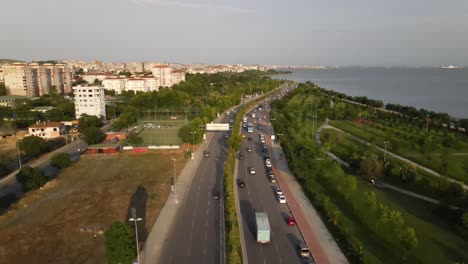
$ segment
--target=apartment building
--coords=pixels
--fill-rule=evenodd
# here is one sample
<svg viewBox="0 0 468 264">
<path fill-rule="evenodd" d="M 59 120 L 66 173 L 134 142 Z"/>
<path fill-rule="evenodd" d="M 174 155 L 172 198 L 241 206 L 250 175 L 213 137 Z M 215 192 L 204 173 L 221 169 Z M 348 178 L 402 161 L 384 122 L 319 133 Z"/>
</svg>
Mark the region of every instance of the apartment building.
<svg viewBox="0 0 468 264">
<path fill-rule="evenodd" d="M 125 80 L 125 90 L 128 91 L 141 92 L 147 92 L 146 86 L 145 84 L 145 80 L 140 78 L 129 78 Z"/>
<path fill-rule="evenodd" d="M 0 82 L 4 82 L 4 77 L 3 70 L 2 66 L 0 66 Z"/>
<path fill-rule="evenodd" d="M 106 90 L 112 90 L 116 92 L 116 94 L 121 94 L 125 89 L 125 84 L 126 78 L 110 77 L 106 77 L 108 78 L 103 79 L 102 84 Z"/>
<path fill-rule="evenodd" d="M 71 84 L 72 80 L 71 76 L 71 72 L 67 64 L 45 64 L 31 63 L 27 64 L 17 63 L 10 65 L 4 65 L 3 69 L 5 81 L 5 85 L 9 91 L 11 95 L 21 95 L 30 97 L 39 96 L 50 93 L 50 87 L 55 86 L 58 93 L 67 93 L 71 91 Z"/>
<path fill-rule="evenodd" d="M 170 87 L 181 82 L 181 81 L 185 81 L 185 72 L 181 70 L 175 70 L 171 67 L 166 65 L 157 65 L 152 68 L 152 73 L 155 78 L 159 81 L 159 86 L 164 87 Z"/>
<path fill-rule="evenodd" d="M 30 97 L 36 96 L 38 92 L 37 81 L 37 71 L 32 67 L 27 64 L 15 63 L 11 65 L 3 65 L 3 71 L 4 75 L 5 85 L 10 95 L 18 95 Z"/>
<path fill-rule="evenodd" d="M 28 127 L 29 136 L 37 136 L 46 139 L 50 139 L 58 137 L 62 134 L 64 133 L 64 129 L 63 125 L 59 122 L 51 122 L 47 121 L 41 122 L 38 121 L 37 123 L 32 125 Z"/>
<path fill-rule="evenodd" d="M 105 102 L 104 87 L 94 86 L 76 86 L 72 88 L 75 96 L 75 109 L 76 119 L 80 118 L 82 114 L 92 115 L 100 117 L 106 117 L 105 106 Z"/>
<path fill-rule="evenodd" d="M 111 74 L 103 73 L 87 73 L 83 75 L 82 78 L 84 80 L 91 84 L 97 79 L 97 80 L 102 81 L 107 78 L 112 76 Z"/>
</svg>

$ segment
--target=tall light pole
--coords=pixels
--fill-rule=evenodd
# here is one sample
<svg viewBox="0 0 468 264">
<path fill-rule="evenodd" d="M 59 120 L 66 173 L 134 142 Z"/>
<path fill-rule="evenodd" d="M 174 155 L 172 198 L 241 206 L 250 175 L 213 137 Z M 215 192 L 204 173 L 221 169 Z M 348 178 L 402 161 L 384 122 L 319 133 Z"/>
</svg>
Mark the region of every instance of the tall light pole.
<svg viewBox="0 0 468 264">
<path fill-rule="evenodd" d="M 281 140 L 280 139 L 282 135 L 283 137 L 283 134 L 279 133 L 278 132 L 277 137 L 278 135 L 279 145 L 281 145 Z"/>
<path fill-rule="evenodd" d="M 193 131 L 189 133 L 192 134 L 192 158 L 193 160 L 194 145 L 194 136 L 197 132 L 196 131 Z"/>
<path fill-rule="evenodd" d="M 384 155 L 384 163 L 386 160 L 387 146 L 387 144 L 390 142 L 388 141 L 384 141 L 385 146 Z"/>
<path fill-rule="evenodd" d="M 134 208 L 132 208 L 131 211 L 132 218 L 129 219 L 129 221 L 133 221 L 135 224 L 135 229 L 136 243 L 137 259 L 137 263 L 139 264 L 139 252 L 138 239 L 138 235 L 137 222 L 142 220 L 142 218 L 137 218 L 136 215 L 136 209 Z"/>
<path fill-rule="evenodd" d="M 174 194 L 175 202 L 178 203 L 177 197 L 176 194 L 176 181 L 175 164 L 176 160 L 175 158 L 171 158 L 173 162 L 173 179 L 172 181 Z"/>
</svg>

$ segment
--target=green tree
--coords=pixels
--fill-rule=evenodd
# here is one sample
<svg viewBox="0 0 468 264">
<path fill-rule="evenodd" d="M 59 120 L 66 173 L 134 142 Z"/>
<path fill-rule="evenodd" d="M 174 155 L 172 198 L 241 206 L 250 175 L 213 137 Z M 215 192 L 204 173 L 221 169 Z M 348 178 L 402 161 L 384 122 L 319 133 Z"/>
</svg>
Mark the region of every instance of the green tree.
<svg viewBox="0 0 468 264">
<path fill-rule="evenodd" d="M 57 86 L 53 85 L 52 84 L 49 88 L 49 94 L 52 95 L 58 94 L 58 91 Z"/>
<path fill-rule="evenodd" d="M 45 175 L 40 169 L 36 168 L 32 168 L 28 166 L 24 166 L 16 175 L 16 180 L 20 183 L 21 183 L 25 192 L 29 192 L 30 191 L 35 190 L 43 186 L 48 180 L 48 179 Z"/>
<path fill-rule="evenodd" d="M 114 221 L 109 228 L 105 233 L 105 243 L 107 263 L 112 264 L 117 264 L 132 263 L 136 256 L 136 250 L 135 243 L 133 239 L 132 230 L 129 226 L 123 223 L 116 221 Z"/>
<path fill-rule="evenodd" d="M 4 83 L 0 83 L 0 96 L 4 96 L 8 94 L 8 91 Z"/>
<path fill-rule="evenodd" d="M 97 144 L 103 141 L 105 138 L 106 137 L 104 133 L 99 128 L 95 127 L 90 127 L 83 132 L 85 142 L 89 145 Z"/>
<path fill-rule="evenodd" d="M 398 240 L 402 248 L 404 253 L 402 257 L 405 262 L 406 258 L 406 257 L 409 252 L 418 245 L 418 240 L 416 234 L 416 233 L 413 228 L 409 227 L 407 227 L 400 231 L 398 235 Z"/>
<path fill-rule="evenodd" d="M 80 132 L 84 132 L 86 130 L 91 127 L 99 127 L 102 125 L 102 121 L 100 117 L 84 114 L 77 120 L 79 121 L 78 128 Z"/>
<path fill-rule="evenodd" d="M 59 169 L 62 169 L 70 166 L 72 163 L 70 156 L 70 154 L 66 153 L 58 153 L 51 157 L 51 165 Z"/>
<path fill-rule="evenodd" d="M 33 157 L 37 157 L 47 151 L 47 146 L 46 142 L 43 138 L 35 136 L 30 136 L 23 138 L 19 143 L 19 147 L 21 151 L 22 151 L 27 155 Z"/>
<path fill-rule="evenodd" d="M 383 163 L 378 160 L 377 156 L 371 155 L 373 156 L 368 156 L 364 158 L 361 162 L 361 171 L 366 180 L 370 181 L 374 180 L 379 177 L 380 177 L 383 170 L 383 165 L 381 164 Z"/>
<path fill-rule="evenodd" d="M 143 139 L 137 135 L 135 134 L 131 134 L 127 139 L 127 143 L 134 146 L 143 144 Z"/>
<path fill-rule="evenodd" d="M 461 217 L 461 225 L 463 229 L 464 227 L 465 231 L 468 231 L 468 212 L 464 212 Z"/>
<path fill-rule="evenodd" d="M 400 176 L 402 181 L 408 182 L 412 182 L 415 180 L 417 173 L 416 167 L 412 164 L 408 162 L 401 167 L 400 172 Z"/>
</svg>

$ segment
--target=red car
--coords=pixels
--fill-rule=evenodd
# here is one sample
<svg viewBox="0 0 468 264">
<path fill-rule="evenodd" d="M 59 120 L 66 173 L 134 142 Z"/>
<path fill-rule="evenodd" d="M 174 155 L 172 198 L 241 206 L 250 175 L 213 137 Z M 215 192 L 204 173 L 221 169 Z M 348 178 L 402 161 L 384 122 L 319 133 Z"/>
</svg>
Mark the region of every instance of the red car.
<svg viewBox="0 0 468 264">
<path fill-rule="evenodd" d="M 291 216 L 289 217 L 288 217 L 286 221 L 289 226 L 294 226 L 296 223 L 295 218 Z"/>
</svg>

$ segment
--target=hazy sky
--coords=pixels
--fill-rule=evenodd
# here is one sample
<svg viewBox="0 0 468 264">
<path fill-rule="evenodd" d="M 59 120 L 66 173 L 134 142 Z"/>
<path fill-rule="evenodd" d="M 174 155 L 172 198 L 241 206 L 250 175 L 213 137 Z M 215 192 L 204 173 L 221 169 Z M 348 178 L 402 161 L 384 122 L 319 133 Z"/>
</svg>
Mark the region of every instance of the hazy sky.
<svg viewBox="0 0 468 264">
<path fill-rule="evenodd" d="M 185 63 L 244 63 L 341 66 L 348 65 L 379 66 L 468 65 L 468 0 L 258 0 L 51 0 L 2 0 L 0 4 L 0 58 L 13 58 L 26 60 L 53 59 L 69 59 L 115 61 L 165 61 Z"/>
</svg>

